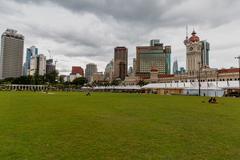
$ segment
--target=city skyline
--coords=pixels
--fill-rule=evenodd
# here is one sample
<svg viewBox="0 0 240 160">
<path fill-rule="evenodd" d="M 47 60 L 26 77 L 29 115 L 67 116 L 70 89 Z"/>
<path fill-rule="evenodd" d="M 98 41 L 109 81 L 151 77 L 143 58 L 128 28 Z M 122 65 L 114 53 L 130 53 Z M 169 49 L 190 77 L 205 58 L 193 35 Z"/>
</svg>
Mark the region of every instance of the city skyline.
<svg viewBox="0 0 240 160">
<path fill-rule="evenodd" d="M 185 25 L 190 24 L 189 31 L 191 33 L 193 26 L 202 40 L 207 40 L 211 43 L 210 60 L 211 67 L 216 68 L 223 68 L 237 67 L 237 63 L 234 57 L 238 56 L 240 51 L 239 45 L 240 41 L 236 35 L 240 34 L 237 28 L 240 22 L 237 17 L 239 11 L 239 2 L 235 0 L 229 1 L 205 1 L 197 2 L 192 0 L 186 1 L 159 1 L 151 0 L 152 4 L 144 5 L 142 1 L 121 1 L 122 6 L 129 6 L 117 8 L 120 1 L 74 1 L 67 3 L 64 1 L 45 1 L 41 3 L 36 1 L 13 0 L 7 1 L 0 0 L 0 30 L 2 34 L 8 28 L 12 28 L 17 30 L 25 36 L 25 49 L 33 45 L 39 47 L 39 53 L 44 54 L 49 57 L 48 50 L 51 50 L 53 58 L 58 60 L 57 68 L 63 73 L 71 71 L 71 66 L 85 66 L 89 63 L 97 63 L 100 71 L 104 71 L 106 64 L 113 59 L 114 49 L 117 46 L 126 46 L 129 50 L 129 65 L 132 66 L 132 59 L 136 57 L 136 46 L 146 45 L 150 39 L 159 39 L 164 43 L 172 46 L 172 58 L 178 59 L 179 67 L 186 67 L 186 49 L 183 43 L 185 36 Z M 224 9 L 227 5 L 232 10 L 225 13 Z M 104 6 L 109 5 L 110 10 L 100 6 Z M 144 9 L 142 14 L 137 10 Z M 210 11 L 202 13 L 202 10 L 209 10 Z M 210 10 L 214 6 L 215 11 Z M 157 11 L 167 7 L 169 10 L 165 9 Z"/>
</svg>

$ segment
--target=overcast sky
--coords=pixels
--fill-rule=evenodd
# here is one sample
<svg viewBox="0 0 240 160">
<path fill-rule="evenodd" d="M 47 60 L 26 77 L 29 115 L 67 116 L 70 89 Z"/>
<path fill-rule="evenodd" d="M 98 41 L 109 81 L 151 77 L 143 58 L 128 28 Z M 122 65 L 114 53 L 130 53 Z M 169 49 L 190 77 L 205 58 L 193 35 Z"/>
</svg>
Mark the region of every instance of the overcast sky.
<svg viewBox="0 0 240 160">
<path fill-rule="evenodd" d="M 84 67 L 88 63 L 97 63 L 100 71 L 103 71 L 106 65 L 113 57 L 113 49 L 117 46 L 126 46 L 129 50 L 129 65 L 132 65 L 132 60 L 136 54 L 136 46 L 143 45 L 149 45 L 150 39 L 160 39 L 162 43 L 172 46 L 172 60 L 178 59 L 179 65 L 185 67 L 186 52 L 183 42 L 186 32 L 185 27 L 188 23 L 190 32 L 195 28 L 201 40 L 207 40 L 211 43 L 210 62 L 211 67 L 226 68 L 237 66 L 237 61 L 233 58 L 240 54 L 240 17 L 240 0 L 130 0 L 30 0 L 0 0 L 0 33 L 4 32 L 6 28 L 12 28 L 17 30 L 25 36 L 25 48 L 35 45 L 39 48 L 40 53 L 44 54 L 49 58 L 48 50 L 51 50 L 52 57 L 58 60 L 57 68 L 63 73 L 70 72 L 72 64 Z"/>
</svg>

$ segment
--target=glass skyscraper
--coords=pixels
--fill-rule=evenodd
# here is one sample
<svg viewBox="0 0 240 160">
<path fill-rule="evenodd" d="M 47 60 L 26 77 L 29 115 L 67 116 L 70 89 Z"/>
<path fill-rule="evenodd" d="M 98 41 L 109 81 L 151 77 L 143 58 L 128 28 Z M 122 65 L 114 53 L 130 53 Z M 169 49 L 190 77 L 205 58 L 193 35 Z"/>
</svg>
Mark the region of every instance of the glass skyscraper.
<svg viewBox="0 0 240 160">
<path fill-rule="evenodd" d="M 210 47 L 210 43 L 205 40 L 206 41 L 201 41 L 202 43 L 202 65 L 205 66 L 209 66 L 210 62 L 209 61 L 209 55 Z"/>
<path fill-rule="evenodd" d="M 33 47 L 27 48 L 26 53 L 26 58 L 24 66 L 24 76 L 26 76 L 30 75 L 30 71 L 31 59 L 33 56 L 37 56 L 38 54 L 38 48 L 35 47 L 35 46 L 31 46 Z"/>
</svg>

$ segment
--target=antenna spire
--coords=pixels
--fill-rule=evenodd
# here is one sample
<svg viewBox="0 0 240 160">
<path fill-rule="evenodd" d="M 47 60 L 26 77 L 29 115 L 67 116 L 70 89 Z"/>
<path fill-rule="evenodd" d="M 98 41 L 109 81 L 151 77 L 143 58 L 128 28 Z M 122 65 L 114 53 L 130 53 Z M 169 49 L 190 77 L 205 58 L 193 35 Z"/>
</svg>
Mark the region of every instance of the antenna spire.
<svg viewBox="0 0 240 160">
<path fill-rule="evenodd" d="M 188 33 L 189 35 L 188 30 L 188 25 L 186 25 L 186 40 L 185 38 L 184 43 L 186 46 L 189 42 L 189 40 Z"/>
<path fill-rule="evenodd" d="M 196 34 L 195 26 L 194 28 L 193 26 L 193 30 L 192 34 Z"/>
</svg>

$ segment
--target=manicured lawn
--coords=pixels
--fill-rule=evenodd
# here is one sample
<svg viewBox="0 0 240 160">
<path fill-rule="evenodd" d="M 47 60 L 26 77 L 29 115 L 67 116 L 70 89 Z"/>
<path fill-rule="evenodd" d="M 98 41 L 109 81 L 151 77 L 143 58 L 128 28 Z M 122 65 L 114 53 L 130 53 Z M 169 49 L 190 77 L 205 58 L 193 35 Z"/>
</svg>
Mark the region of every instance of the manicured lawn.
<svg viewBox="0 0 240 160">
<path fill-rule="evenodd" d="M 94 93 L 92 96 L 88 97 L 81 93 L 57 93 L 51 94 L 20 92 L 0 92 L 0 159 L 18 160 L 83 160 L 87 159 L 92 160 L 96 159 L 105 160 L 170 160 L 240 160 L 240 99 L 219 99 L 219 104 L 211 105 L 206 103 L 207 98 L 192 97 L 126 94 Z"/>
</svg>

